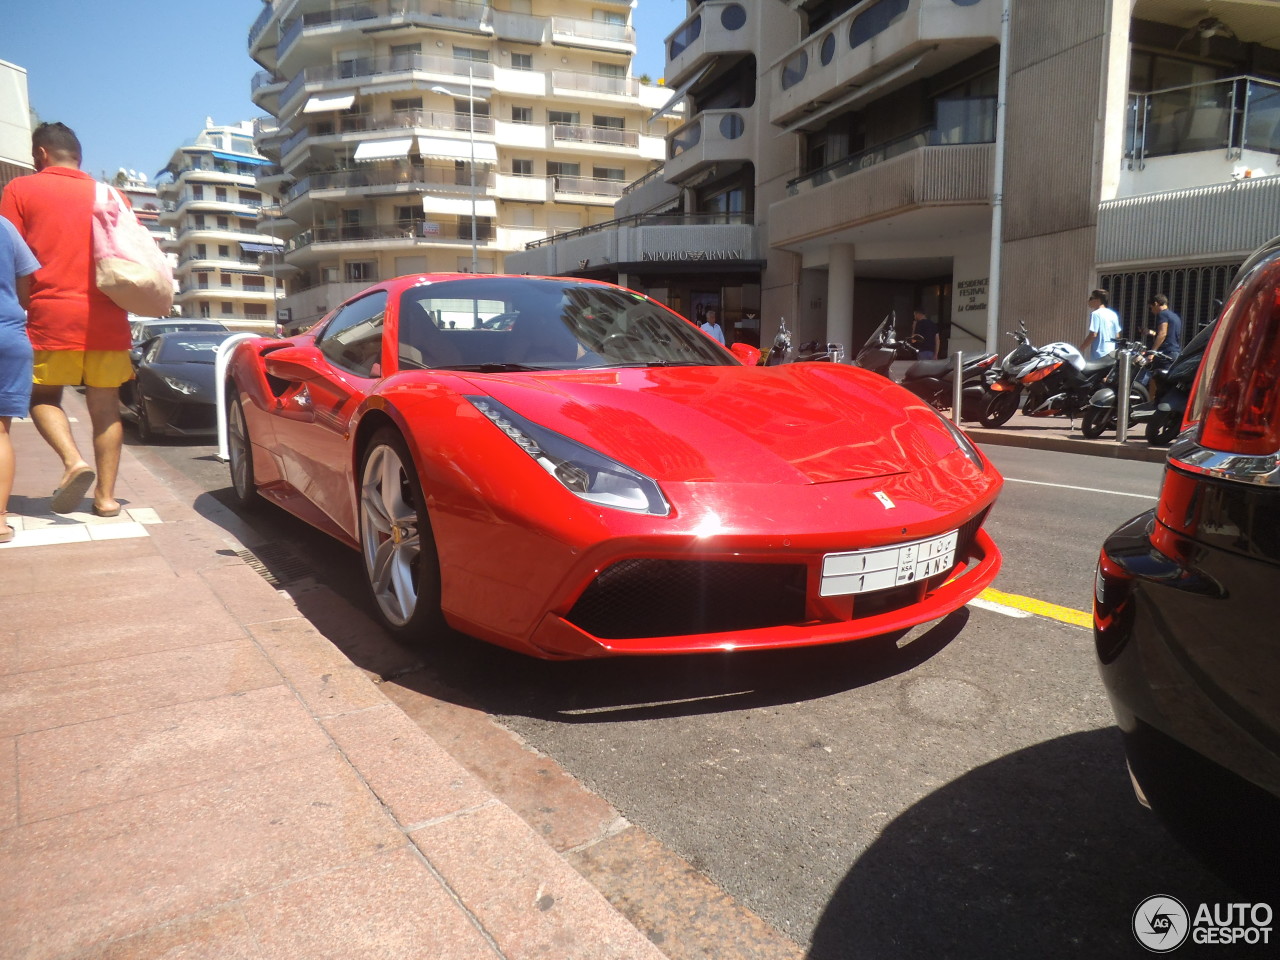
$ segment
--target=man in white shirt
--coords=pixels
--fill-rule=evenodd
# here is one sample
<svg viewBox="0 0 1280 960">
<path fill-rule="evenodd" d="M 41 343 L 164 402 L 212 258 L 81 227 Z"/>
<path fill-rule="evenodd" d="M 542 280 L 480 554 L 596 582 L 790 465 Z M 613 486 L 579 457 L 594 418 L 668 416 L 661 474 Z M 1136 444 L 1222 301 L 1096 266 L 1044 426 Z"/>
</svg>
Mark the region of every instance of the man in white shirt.
<svg viewBox="0 0 1280 960">
<path fill-rule="evenodd" d="M 1103 289 L 1096 289 L 1091 292 L 1088 303 L 1092 310 L 1089 319 L 1088 334 L 1080 346 L 1081 351 L 1088 360 L 1099 360 L 1109 355 L 1115 350 L 1115 341 L 1121 330 L 1121 324 L 1117 313 L 1108 307 L 1109 293 Z"/>
<path fill-rule="evenodd" d="M 725 345 L 725 340 L 723 331 L 717 319 L 717 310 L 714 308 L 706 308 L 704 321 L 701 325 L 701 330 L 717 340 L 721 345 Z"/>
</svg>

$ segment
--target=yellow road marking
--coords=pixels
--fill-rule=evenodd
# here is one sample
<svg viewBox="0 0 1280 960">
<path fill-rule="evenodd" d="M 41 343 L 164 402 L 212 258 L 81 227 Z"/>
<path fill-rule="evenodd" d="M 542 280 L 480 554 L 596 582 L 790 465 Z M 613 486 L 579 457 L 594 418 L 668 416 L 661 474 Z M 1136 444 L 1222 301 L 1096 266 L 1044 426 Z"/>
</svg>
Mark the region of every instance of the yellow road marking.
<svg viewBox="0 0 1280 960">
<path fill-rule="evenodd" d="M 1091 628 L 1093 624 L 1092 613 L 1081 611 L 1036 599 L 1003 592 L 988 588 L 979 595 L 981 599 L 1081 627 Z"/>
</svg>

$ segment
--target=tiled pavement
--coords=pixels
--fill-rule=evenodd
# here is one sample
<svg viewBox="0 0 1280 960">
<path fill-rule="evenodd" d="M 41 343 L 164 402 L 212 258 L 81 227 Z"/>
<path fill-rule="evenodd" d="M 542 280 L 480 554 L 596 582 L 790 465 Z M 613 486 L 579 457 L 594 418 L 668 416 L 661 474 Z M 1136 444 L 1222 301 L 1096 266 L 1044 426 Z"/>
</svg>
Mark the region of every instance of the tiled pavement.
<svg viewBox="0 0 1280 960">
<path fill-rule="evenodd" d="M 475 958 L 525 960 L 656 958 L 663 956 L 548 844 L 454 760 L 300 614 L 295 606 L 236 556 L 239 542 L 177 498 L 125 449 L 118 495 L 126 509 L 115 519 L 46 511 L 59 466 L 28 422 L 13 424 L 19 476 L 10 505 L 17 537 L 0 548 L 0 933 L 0 958 Z M 82 411 L 74 428 L 84 451 L 90 448 Z"/>
</svg>

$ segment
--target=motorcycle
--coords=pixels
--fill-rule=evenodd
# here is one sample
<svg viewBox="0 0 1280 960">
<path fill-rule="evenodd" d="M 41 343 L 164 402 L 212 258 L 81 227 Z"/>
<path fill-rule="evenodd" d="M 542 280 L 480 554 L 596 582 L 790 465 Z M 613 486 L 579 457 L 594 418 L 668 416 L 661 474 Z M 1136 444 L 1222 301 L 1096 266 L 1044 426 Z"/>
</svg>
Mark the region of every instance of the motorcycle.
<svg viewBox="0 0 1280 960">
<path fill-rule="evenodd" d="M 1132 377 L 1130 387 L 1129 426 L 1134 426 L 1141 418 L 1135 413 L 1140 406 L 1150 402 L 1150 382 L 1153 377 L 1166 371 L 1173 362 L 1173 356 L 1145 347 L 1141 342 L 1117 339 L 1117 360 L 1122 352 L 1127 352 L 1131 359 Z M 1086 438 L 1097 438 L 1107 430 L 1116 428 L 1118 415 L 1118 395 L 1120 364 L 1118 363 L 1103 377 L 1102 386 L 1091 397 L 1082 419 L 1081 432 Z"/>
<path fill-rule="evenodd" d="M 983 408 L 979 421 L 983 426 L 998 427 L 1007 422 L 1020 405 L 1024 416 L 1037 417 L 1065 416 L 1073 419 L 1082 414 L 1104 377 L 1115 365 L 1114 355 L 1088 362 L 1074 345 L 1064 342 L 1056 342 L 1037 347 L 1031 343 L 1025 324 L 1019 322 L 1020 330 L 1009 334 L 1018 341 L 1018 346 L 1006 356 L 1000 365 L 999 372 L 989 384 L 992 394 Z"/>
<path fill-rule="evenodd" d="M 934 360 L 917 360 L 906 369 L 897 383 L 939 410 L 951 410 L 954 400 L 955 369 L 953 357 Z M 878 326 L 856 356 L 854 363 L 858 366 L 891 379 L 890 368 L 895 359 L 914 359 L 919 352 L 910 342 L 897 340 L 895 327 L 896 317 L 892 311 Z M 962 387 L 961 419 L 979 420 L 989 392 L 987 388 L 987 372 L 994 368 L 998 358 L 995 354 L 973 352 L 962 354 L 960 375 Z"/>
</svg>

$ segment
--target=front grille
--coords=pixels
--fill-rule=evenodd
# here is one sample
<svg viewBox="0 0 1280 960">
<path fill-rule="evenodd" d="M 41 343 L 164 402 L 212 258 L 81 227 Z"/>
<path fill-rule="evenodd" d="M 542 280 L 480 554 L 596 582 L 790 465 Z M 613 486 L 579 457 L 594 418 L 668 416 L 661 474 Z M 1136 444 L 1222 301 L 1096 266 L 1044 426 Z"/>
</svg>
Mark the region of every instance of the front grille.
<svg viewBox="0 0 1280 960">
<path fill-rule="evenodd" d="M 566 619 L 591 635 L 606 639 L 670 636 L 747 630 L 802 622 L 805 618 L 806 569 L 804 565 L 635 559 L 616 563 L 600 573 L 569 612 Z"/>
</svg>

